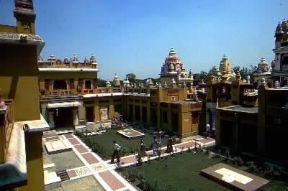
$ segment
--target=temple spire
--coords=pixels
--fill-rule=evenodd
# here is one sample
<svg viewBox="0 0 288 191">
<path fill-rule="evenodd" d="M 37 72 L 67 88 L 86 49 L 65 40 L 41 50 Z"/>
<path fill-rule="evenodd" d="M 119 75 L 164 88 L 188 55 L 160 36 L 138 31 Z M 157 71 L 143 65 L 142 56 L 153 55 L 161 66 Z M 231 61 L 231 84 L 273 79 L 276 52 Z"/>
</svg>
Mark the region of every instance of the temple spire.
<svg viewBox="0 0 288 191">
<path fill-rule="evenodd" d="M 15 6 L 14 15 L 17 21 L 17 32 L 21 33 L 30 34 L 35 34 L 35 21 L 36 15 L 34 11 L 33 5 L 33 1 L 31 0 L 15 0 Z"/>
</svg>

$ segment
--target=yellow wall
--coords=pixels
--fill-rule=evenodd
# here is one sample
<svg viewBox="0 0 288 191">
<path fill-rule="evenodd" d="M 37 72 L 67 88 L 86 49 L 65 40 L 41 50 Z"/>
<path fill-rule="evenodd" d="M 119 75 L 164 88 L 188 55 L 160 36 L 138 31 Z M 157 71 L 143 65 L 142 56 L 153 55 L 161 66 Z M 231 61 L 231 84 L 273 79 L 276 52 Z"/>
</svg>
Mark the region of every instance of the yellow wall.
<svg viewBox="0 0 288 191">
<path fill-rule="evenodd" d="M 17 121 L 31 120 L 35 120 L 40 119 L 40 115 L 39 96 L 38 80 L 37 76 L 22 76 L 24 77 L 19 77 L 16 93 L 14 101 L 15 107 L 14 114 L 16 122 Z"/>
<path fill-rule="evenodd" d="M 2 90 L 3 97 L 7 99 L 9 94 L 12 81 L 12 76 L 0 76 L 0 87 Z M 1 69 L 1 65 L 0 67 Z"/>
<path fill-rule="evenodd" d="M 1 62 L 0 69 L 0 88 L 3 89 L 3 93 L 5 98 L 13 99 L 15 121 L 30 120 L 36 120 L 40 118 L 39 101 L 38 73 L 37 64 L 37 50 L 36 46 L 28 45 L 21 45 L 1 44 L 0 49 L 1 54 L 0 58 Z"/>
<path fill-rule="evenodd" d="M 27 185 L 19 188 L 18 190 L 21 191 L 39 191 L 43 190 L 44 191 L 44 181 L 43 164 L 43 160 L 42 139 L 42 132 L 34 132 L 32 133 L 25 133 L 25 142 L 26 150 L 27 170 Z"/>
<path fill-rule="evenodd" d="M 0 47 L 0 87 L 3 91 L 4 98 L 12 100 L 14 117 L 11 121 L 36 120 L 40 119 L 39 95 L 38 78 L 38 71 L 37 62 L 38 54 L 37 45 L 32 45 L 27 42 L 23 42 L 19 43 L 18 39 L 13 39 L 13 43 L 6 43 L 1 42 Z M 27 169 L 27 185 L 16 190 L 24 191 L 44 191 L 44 181 L 42 147 L 42 132 L 25 132 L 26 161 Z M 35 34 L 35 15 L 27 14 L 20 11 L 16 7 L 14 14 L 16 18 L 16 26 L 12 26 L 0 25 L 0 32 L 15 33 Z"/>
<path fill-rule="evenodd" d="M 0 26 L 0 31 L 5 32 L 12 33 L 16 33 L 17 28 L 15 26 L 1 25 Z"/>
</svg>

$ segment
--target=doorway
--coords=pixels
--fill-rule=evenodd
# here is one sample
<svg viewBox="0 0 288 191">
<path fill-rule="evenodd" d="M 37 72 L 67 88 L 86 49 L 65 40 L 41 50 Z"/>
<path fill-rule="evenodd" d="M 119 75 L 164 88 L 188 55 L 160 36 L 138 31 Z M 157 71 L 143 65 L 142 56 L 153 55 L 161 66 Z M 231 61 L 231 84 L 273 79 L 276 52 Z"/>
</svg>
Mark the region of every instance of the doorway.
<svg viewBox="0 0 288 191">
<path fill-rule="evenodd" d="M 55 128 L 72 127 L 73 127 L 73 109 L 71 108 L 57 108 L 56 110 L 55 108 L 54 116 Z"/>
<path fill-rule="evenodd" d="M 86 121 L 89 122 L 94 122 L 95 117 L 94 112 L 94 107 L 86 107 Z"/>
</svg>

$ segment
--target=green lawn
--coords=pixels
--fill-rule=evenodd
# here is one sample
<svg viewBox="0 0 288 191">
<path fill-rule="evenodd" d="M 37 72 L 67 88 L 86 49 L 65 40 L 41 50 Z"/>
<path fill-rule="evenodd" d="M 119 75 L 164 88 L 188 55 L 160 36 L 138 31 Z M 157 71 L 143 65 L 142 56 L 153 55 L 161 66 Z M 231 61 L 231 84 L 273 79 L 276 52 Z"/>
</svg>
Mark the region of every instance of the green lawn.
<svg viewBox="0 0 288 191">
<path fill-rule="evenodd" d="M 106 132 L 100 135 L 88 136 L 84 138 L 82 138 L 87 145 L 91 148 L 93 149 L 91 145 L 96 145 L 97 149 L 93 152 L 95 152 L 103 158 L 106 159 L 110 159 L 113 152 L 113 140 L 114 140 L 119 144 L 121 145 L 122 149 L 122 154 L 128 155 L 129 154 L 137 152 L 137 151 L 140 147 L 140 140 L 141 138 L 128 139 L 117 133 L 118 132 L 116 131 L 120 129 L 109 129 Z M 145 136 L 143 138 L 145 144 L 147 149 L 150 148 L 151 145 L 153 141 L 153 135 L 145 132 Z M 165 141 L 164 140 L 163 143 L 163 147 L 165 143 Z M 135 129 L 139 131 L 141 130 Z"/>
<path fill-rule="evenodd" d="M 188 153 L 179 154 L 175 156 L 169 157 L 166 159 L 157 160 L 142 164 L 141 166 L 124 168 L 120 170 L 122 174 L 126 177 L 131 180 L 132 179 L 127 176 L 135 173 L 137 177 L 143 177 L 144 179 L 151 187 L 147 190 L 156 191 L 175 191 L 179 190 L 184 191 L 219 191 L 230 190 L 227 188 L 222 186 L 217 183 L 206 178 L 200 175 L 201 170 L 208 167 L 220 162 L 225 162 L 220 159 L 213 159 L 209 158 L 207 154 L 201 153 L 193 154 L 190 152 L 186 152 Z M 288 191 L 288 185 L 283 181 L 273 181 L 261 189 L 261 191 Z M 133 183 L 138 185 L 140 181 L 132 177 Z"/>
</svg>

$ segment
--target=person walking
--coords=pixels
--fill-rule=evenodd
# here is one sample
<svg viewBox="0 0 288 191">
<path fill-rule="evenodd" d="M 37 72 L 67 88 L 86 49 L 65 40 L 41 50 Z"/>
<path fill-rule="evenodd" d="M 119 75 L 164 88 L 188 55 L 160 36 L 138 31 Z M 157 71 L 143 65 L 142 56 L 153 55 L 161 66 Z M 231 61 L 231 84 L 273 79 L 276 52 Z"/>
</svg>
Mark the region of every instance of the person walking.
<svg viewBox="0 0 288 191">
<path fill-rule="evenodd" d="M 141 139 L 140 142 L 140 152 L 139 152 L 141 157 L 144 156 L 148 155 L 146 153 L 146 149 L 145 144 L 143 139 Z"/>
<path fill-rule="evenodd" d="M 114 145 L 114 149 L 111 160 L 111 163 L 114 163 L 115 156 L 116 158 L 117 163 L 120 163 L 120 156 L 121 146 L 120 145 L 115 142 L 117 141 L 113 141 Z"/>
</svg>

